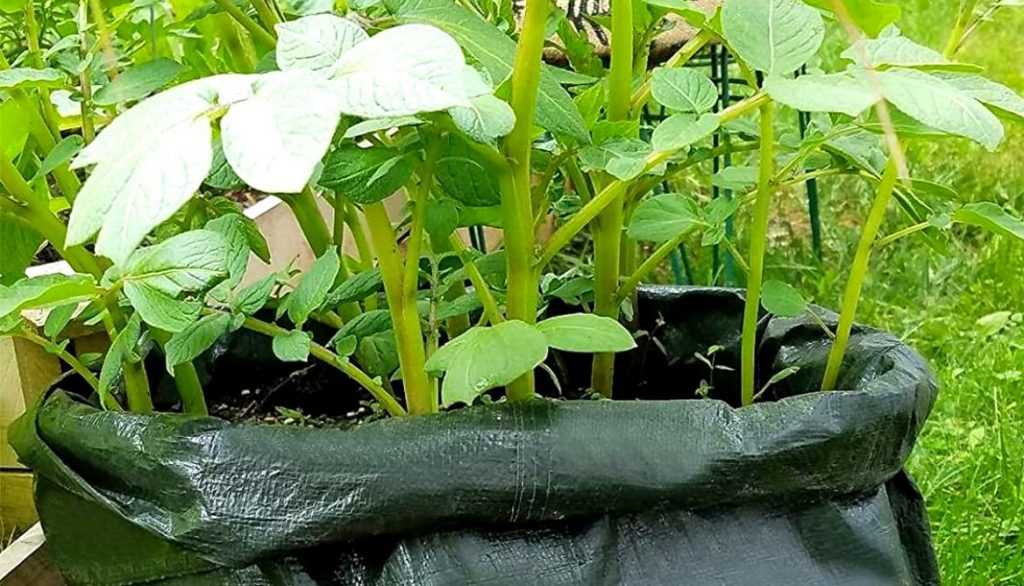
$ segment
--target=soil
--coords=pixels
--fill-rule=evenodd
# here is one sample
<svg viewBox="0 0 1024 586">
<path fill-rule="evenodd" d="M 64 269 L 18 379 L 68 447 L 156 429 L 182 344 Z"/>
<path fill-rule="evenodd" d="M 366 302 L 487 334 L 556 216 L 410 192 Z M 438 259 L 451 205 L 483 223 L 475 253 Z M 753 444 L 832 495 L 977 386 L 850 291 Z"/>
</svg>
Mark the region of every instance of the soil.
<svg viewBox="0 0 1024 586">
<path fill-rule="evenodd" d="M 32 261 L 32 266 L 38 266 L 63 260 L 63 259 L 54 247 L 48 242 L 41 250 L 37 252 Z"/>
</svg>

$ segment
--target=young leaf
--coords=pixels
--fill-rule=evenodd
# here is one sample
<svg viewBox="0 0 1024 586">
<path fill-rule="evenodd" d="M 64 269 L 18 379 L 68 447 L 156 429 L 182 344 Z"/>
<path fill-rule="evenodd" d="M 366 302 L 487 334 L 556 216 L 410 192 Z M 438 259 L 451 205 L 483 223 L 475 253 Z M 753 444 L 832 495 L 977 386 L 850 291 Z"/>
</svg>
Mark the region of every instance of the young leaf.
<svg viewBox="0 0 1024 586">
<path fill-rule="evenodd" d="M 276 61 L 281 70 L 302 69 L 316 71 L 329 76 L 342 54 L 355 45 L 368 39 L 369 35 L 353 21 L 341 18 L 332 14 L 316 14 L 292 21 L 277 24 L 275 28 L 278 38 L 276 49 Z"/>
<path fill-rule="evenodd" d="M 764 87 L 771 98 L 777 102 L 795 109 L 807 112 L 839 112 L 854 117 L 858 116 L 877 102 L 878 98 L 863 75 L 849 72 L 836 74 L 804 75 L 791 79 L 780 76 L 773 76 L 766 79 Z"/>
<path fill-rule="evenodd" d="M 243 288 L 236 294 L 232 300 L 232 306 L 235 311 L 247 315 L 252 315 L 265 306 L 271 295 L 274 287 L 278 281 L 279 276 L 277 273 L 268 275 L 253 283 Z"/>
<path fill-rule="evenodd" d="M 94 298 L 102 293 L 91 276 L 80 274 L 69 275 L 52 274 L 22 279 L 10 286 L 0 285 L 0 318 L 29 309 L 43 309 L 71 303 L 77 303 Z"/>
<path fill-rule="evenodd" d="M 129 319 L 126 325 L 118 334 L 112 343 L 104 358 L 99 377 L 98 391 L 105 405 L 110 395 L 110 391 L 119 373 L 122 362 L 134 362 L 139 358 L 134 354 L 142 334 L 140 317 L 136 314 Z"/>
<path fill-rule="evenodd" d="M 225 281 L 228 287 L 233 288 L 241 282 L 245 274 L 249 258 L 248 240 L 246 236 L 244 225 L 247 219 L 240 214 L 231 213 L 221 216 L 206 223 L 204 229 L 221 234 L 227 242 L 228 246 L 227 260 L 226 264 L 229 278 Z"/>
<path fill-rule="evenodd" d="M 194 322 L 181 331 L 173 335 L 164 347 L 166 367 L 167 371 L 172 374 L 175 366 L 192 361 L 199 356 L 230 330 L 232 319 L 229 314 L 215 314 L 205 316 L 199 320 Z"/>
<path fill-rule="evenodd" d="M 392 195 L 409 180 L 415 167 L 414 157 L 390 149 L 378 148 L 363 148 L 353 144 L 345 144 L 331 151 L 325 160 L 322 172 L 318 181 L 320 185 L 336 191 L 358 203 L 365 204 L 375 203 Z"/>
<path fill-rule="evenodd" d="M 677 193 L 671 193 L 654 196 L 643 201 L 634 212 L 627 234 L 632 239 L 641 241 L 666 242 L 692 230 L 701 224 L 701 216 L 696 203 L 691 197 Z"/>
<path fill-rule="evenodd" d="M 442 242 L 459 227 L 459 210 L 457 205 L 452 199 L 444 198 L 428 201 L 425 216 L 425 229 L 433 240 Z"/>
<path fill-rule="evenodd" d="M 705 75 L 693 69 L 669 68 L 659 67 L 652 73 L 652 96 L 657 103 L 667 108 L 686 113 L 699 114 L 710 111 L 718 100 L 718 91 L 713 81 Z"/>
<path fill-rule="evenodd" d="M 43 329 L 44 335 L 51 339 L 56 338 L 68 325 L 74 316 L 78 308 L 78 303 L 71 303 L 63 305 L 57 306 L 49 312 L 45 321 Z"/>
<path fill-rule="evenodd" d="M 186 328 L 198 319 L 202 306 L 200 302 L 192 300 L 180 300 L 146 281 L 129 281 L 125 283 L 124 292 L 137 312 L 146 323 L 161 330 L 169 332 L 179 332 Z"/>
<path fill-rule="evenodd" d="M 230 243 L 220 234 L 207 230 L 195 230 L 180 234 L 153 246 L 141 249 L 131 256 L 125 264 L 122 275 L 126 292 L 131 288 L 143 285 L 154 288 L 171 296 L 177 296 L 184 292 L 195 292 L 208 289 L 227 276 L 228 249 Z"/>
<path fill-rule="evenodd" d="M 338 331 L 332 339 L 330 343 L 332 345 L 344 338 L 350 336 L 359 339 L 389 331 L 391 328 L 391 316 L 389 310 L 373 310 L 358 315 L 351 320 L 345 323 Z"/>
<path fill-rule="evenodd" d="M 820 13 L 799 0 L 726 0 L 721 12 L 722 28 L 727 41 L 743 60 L 757 70 L 773 75 L 784 75 L 794 72 L 807 62 L 817 51 L 823 42 L 825 29 Z"/>
<path fill-rule="evenodd" d="M 721 189 L 733 191 L 742 191 L 753 186 L 757 183 L 758 168 L 750 166 L 736 166 L 724 168 L 712 177 L 712 185 Z"/>
<path fill-rule="evenodd" d="M 25 269 L 29 267 L 43 241 L 42 236 L 28 226 L 10 216 L 2 215 L 0 219 L 0 270 L 0 285 L 9 285 L 24 277 Z"/>
<path fill-rule="evenodd" d="M 579 158 L 586 170 L 605 170 L 617 178 L 624 181 L 634 178 L 642 173 L 645 167 L 645 159 L 651 151 L 651 146 L 641 140 L 633 139 L 607 141 L 599 146 L 588 146 L 580 150 Z"/>
<path fill-rule="evenodd" d="M 570 352 L 622 352 L 635 348 L 636 344 L 631 334 L 616 320 L 609 317 L 580 313 L 549 318 L 538 323 L 535 328 L 543 333 L 549 347 Z"/>
<path fill-rule="evenodd" d="M 338 339 L 332 339 L 332 344 L 336 352 L 340 357 L 345 358 L 353 354 L 356 350 L 358 341 L 355 336 L 348 336 Z"/>
<path fill-rule="evenodd" d="M 460 48 L 453 38 L 437 27 L 420 24 L 410 24 L 387 29 L 343 52 L 332 71 L 331 76 L 334 81 L 336 96 L 344 113 L 365 118 L 373 118 L 414 115 L 419 113 L 444 110 L 457 106 L 470 106 L 464 91 L 462 76 L 465 60 Z"/>
<path fill-rule="evenodd" d="M 169 84 L 184 71 L 185 67 L 174 61 L 167 59 L 157 59 L 127 68 L 109 83 L 98 90 L 92 98 L 95 105 L 104 107 L 141 99 Z"/>
<path fill-rule="evenodd" d="M 972 65 L 951 62 L 935 50 L 916 43 L 909 39 L 900 35 L 898 30 L 890 29 L 892 34 L 884 34 L 878 38 L 864 41 L 863 48 L 873 68 L 900 67 L 934 71 L 975 71 L 979 68 Z M 860 50 L 855 47 L 851 47 L 842 52 L 841 57 L 863 66 Z"/>
<path fill-rule="evenodd" d="M 797 289 L 784 282 L 773 280 L 769 280 L 763 284 L 761 304 L 768 312 L 781 317 L 796 317 L 802 314 L 808 307 L 808 303 Z"/>
<path fill-rule="evenodd" d="M 906 69 L 891 69 L 879 74 L 881 85 L 886 98 L 901 111 L 919 122 L 935 129 L 971 139 L 990 150 L 997 148 L 1004 136 L 1003 126 L 993 114 L 974 99 L 962 93 L 942 79 L 921 71 Z"/>
<path fill-rule="evenodd" d="M 64 76 L 59 70 L 50 68 L 40 69 L 19 67 L 0 71 L 0 89 L 6 90 L 31 87 L 60 87 L 64 82 Z"/>
<path fill-rule="evenodd" d="M 456 107 L 449 110 L 452 119 L 458 127 L 470 137 L 478 142 L 488 143 L 511 132 L 515 123 L 515 115 L 510 105 L 500 99 L 488 94 L 470 98 L 470 105 Z"/>
<path fill-rule="evenodd" d="M 316 73 L 299 70 L 284 72 L 272 72 L 258 77 L 253 84 L 253 97 L 233 105 L 221 120 L 221 137 L 224 153 L 233 170 L 250 186 L 269 193 L 297 193 L 303 189 L 312 176 L 315 168 L 327 151 L 338 123 L 341 107 L 337 93 L 341 90 Z"/>
<path fill-rule="evenodd" d="M 391 331 L 387 331 L 360 339 L 356 351 L 357 359 L 367 372 L 373 375 L 385 377 L 389 376 L 399 368 L 399 362 L 395 335 Z"/>
<path fill-rule="evenodd" d="M 235 173 L 228 162 L 223 150 L 223 144 L 219 135 L 213 142 L 213 155 L 210 169 L 203 183 L 216 189 L 225 190 L 232 190 L 242 188 L 245 184 L 243 180 Z"/>
<path fill-rule="evenodd" d="M 383 289 L 383 280 L 379 268 L 373 268 L 353 275 L 348 278 L 329 293 L 326 305 L 331 306 L 360 301 Z"/>
<path fill-rule="evenodd" d="M 999 235 L 1024 240 L 1024 222 L 1008 213 L 996 204 L 989 202 L 980 202 L 966 205 L 955 211 L 952 217 L 954 222 L 980 227 Z"/>
<path fill-rule="evenodd" d="M 314 262 L 306 272 L 295 289 L 289 296 L 287 302 L 287 311 L 289 319 L 297 326 L 301 326 L 308 318 L 309 314 L 322 305 L 335 280 L 340 267 L 340 260 L 336 248 L 332 247 Z"/>
<path fill-rule="evenodd" d="M 450 136 L 444 144 L 442 154 L 436 162 L 435 176 L 441 190 L 449 197 L 467 206 L 474 207 L 485 207 L 498 205 L 502 200 L 495 173 L 488 165 L 465 141 L 456 136 Z"/>
<path fill-rule="evenodd" d="M 652 135 L 652 148 L 658 152 L 672 152 L 688 146 L 710 136 L 719 128 L 720 120 L 718 116 L 713 114 L 704 114 L 699 119 L 689 114 L 676 114 L 666 119 L 655 128 Z"/>
<path fill-rule="evenodd" d="M 532 370 L 547 357 L 548 347 L 545 336 L 535 328 L 521 321 L 511 320 L 486 328 L 476 328 L 474 334 L 458 346 L 453 355 L 436 359 L 440 350 L 431 359 L 428 369 L 437 371 L 439 361 L 447 367 L 442 387 L 442 405 L 449 406 L 460 402 L 469 404 L 480 394 L 487 390 L 506 385 Z M 465 338 L 468 333 L 459 338 Z"/>
<path fill-rule="evenodd" d="M 84 146 L 84 141 L 80 135 L 73 134 L 60 141 L 47 155 L 34 175 L 30 182 L 33 182 L 52 172 L 58 167 L 70 161 Z"/>
<path fill-rule="evenodd" d="M 311 339 L 308 333 L 298 330 L 294 330 L 285 334 L 275 335 L 272 340 L 272 348 L 273 352 L 278 359 L 287 362 L 307 362 L 310 351 Z"/>
</svg>

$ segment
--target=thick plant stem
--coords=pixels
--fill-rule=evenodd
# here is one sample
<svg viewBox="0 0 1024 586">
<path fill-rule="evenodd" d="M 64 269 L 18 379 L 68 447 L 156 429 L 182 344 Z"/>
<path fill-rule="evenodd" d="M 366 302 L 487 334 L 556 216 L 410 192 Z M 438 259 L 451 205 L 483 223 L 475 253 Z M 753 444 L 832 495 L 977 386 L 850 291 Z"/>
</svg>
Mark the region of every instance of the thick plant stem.
<svg viewBox="0 0 1024 586">
<path fill-rule="evenodd" d="M 194 366 L 190 361 L 175 366 L 173 370 L 173 376 L 178 394 L 182 404 L 182 410 L 184 414 L 204 416 L 208 415 L 208 410 L 200 380 Z M 157 343 L 163 348 L 172 337 L 169 333 L 155 329 L 150 329 L 150 334 Z"/>
<path fill-rule="evenodd" d="M 771 182 L 774 175 L 774 144 L 773 107 L 771 103 L 767 103 L 761 106 L 761 118 L 760 122 L 761 138 L 758 190 L 753 213 L 752 225 L 750 235 L 749 270 L 744 313 L 741 352 L 741 401 L 743 406 L 750 405 L 754 401 L 756 378 L 756 355 L 757 333 L 761 291 L 763 277 L 770 201 L 772 190 Z"/>
<path fill-rule="evenodd" d="M 868 272 L 870 258 L 876 239 L 898 179 L 898 167 L 895 157 L 890 157 L 879 184 L 877 193 L 864 226 L 847 283 L 835 338 L 828 359 L 821 389 L 826 391 L 835 389 L 845 353 L 848 345 L 862 288 Z"/>
<path fill-rule="evenodd" d="M 312 250 L 317 257 L 321 256 L 331 245 L 332 237 L 325 220 L 319 209 L 315 193 L 307 186 L 299 193 L 281 197 L 291 209 Z"/>
<path fill-rule="evenodd" d="M 617 298 L 621 261 L 621 241 L 624 212 L 624 193 L 612 201 L 599 217 L 593 234 L 594 244 L 594 287 L 595 301 L 594 312 L 598 315 L 617 319 L 619 315 L 619 304 Z M 633 47 L 633 16 L 631 0 L 612 0 L 611 13 L 612 23 L 610 72 L 608 82 L 608 95 L 607 111 L 610 121 L 623 121 L 629 118 L 632 93 Z M 591 387 L 605 397 L 611 397 L 614 375 L 614 353 L 601 353 L 594 356 L 592 372 Z"/>
<path fill-rule="evenodd" d="M 550 6 L 549 0 L 527 0 L 511 80 L 511 104 L 516 116 L 515 126 L 504 143 L 504 152 L 511 166 L 510 177 L 501 177 L 502 207 L 507 264 L 508 286 L 507 309 L 509 318 L 535 323 L 538 302 L 536 278 L 533 271 L 533 251 L 535 240 L 531 191 L 531 158 L 533 126 L 541 71 L 546 22 Z M 506 394 L 510 401 L 532 400 L 534 393 L 534 379 L 532 371 L 507 386 Z"/>
<path fill-rule="evenodd" d="M 85 68 L 79 73 L 79 78 L 82 100 L 80 107 L 82 138 L 86 144 L 91 143 L 95 136 L 95 126 L 93 116 L 92 89 L 89 68 Z M 86 32 L 88 28 L 88 16 L 89 12 L 86 0 L 82 0 L 79 9 L 79 57 L 84 61 L 88 58 L 89 51 L 88 38 Z"/>
<path fill-rule="evenodd" d="M 364 212 L 380 268 L 397 343 L 407 408 L 410 414 L 435 413 L 438 409 L 438 401 L 425 369 L 425 347 L 415 297 L 408 298 L 404 295 L 402 262 L 398 251 L 395 232 L 383 203 L 379 202 L 364 206 Z"/>
</svg>

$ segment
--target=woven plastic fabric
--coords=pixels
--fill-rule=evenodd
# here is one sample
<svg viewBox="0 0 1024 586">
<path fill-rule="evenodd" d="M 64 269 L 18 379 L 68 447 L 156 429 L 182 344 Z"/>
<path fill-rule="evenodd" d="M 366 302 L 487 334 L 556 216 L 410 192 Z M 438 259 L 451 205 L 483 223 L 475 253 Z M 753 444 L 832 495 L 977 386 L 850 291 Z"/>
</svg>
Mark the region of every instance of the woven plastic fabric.
<svg viewBox="0 0 1024 586">
<path fill-rule="evenodd" d="M 817 393 L 829 341 L 813 320 L 762 318 L 759 356 L 761 383 L 788 366 L 801 367 L 752 407 L 736 409 L 723 400 L 694 398 L 697 383 L 711 373 L 695 354 L 718 344 L 717 364 L 737 364 L 743 296 L 727 289 L 656 288 L 644 290 L 640 307 L 641 326 L 659 340 L 620 360 L 616 384 L 625 401 L 547 401 L 474 407 L 434 416 L 381 421 L 343 430 L 229 424 L 219 419 L 166 414 L 147 416 L 99 411 L 59 389 L 15 424 L 13 442 L 21 458 L 38 473 L 37 502 L 51 557 L 72 585 L 505 585 L 853 585 L 938 584 L 924 503 L 902 467 L 936 397 L 935 383 L 921 357 L 889 335 L 857 328 L 837 392 Z M 728 400 L 737 372 L 719 369 L 711 382 Z"/>
</svg>

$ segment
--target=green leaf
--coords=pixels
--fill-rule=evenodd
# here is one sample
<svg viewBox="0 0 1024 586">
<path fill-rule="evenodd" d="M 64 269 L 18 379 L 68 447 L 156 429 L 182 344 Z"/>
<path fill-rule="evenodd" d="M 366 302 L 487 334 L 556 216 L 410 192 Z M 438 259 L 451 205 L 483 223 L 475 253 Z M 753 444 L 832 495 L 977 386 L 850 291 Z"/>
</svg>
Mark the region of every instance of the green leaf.
<svg viewBox="0 0 1024 586">
<path fill-rule="evenodd" d="M 179 332 L 186 328 L 198 319 L 202 306 L 200 302 L 192 300 L 181 300 L 156 287 L 145 281 L 138 282 L 132 281 L 125 283 L 124 292 L 135 309 L 146 323 L 156 328 L 169 332 Z"/>
<path fill-rule="evenodd" d="M 71 303 L 77 303 L 95 298 L 104 292 L 97 287 L 94 279 L 90 275 L 77 274 L 71 275 L 51 274 L 35 277 L 22 279 L 9 286 L 0 286 L 0 317 L 18 313 L 28 309 L 43 309 Z"/>
<path fill-rule="evenodd" d="M 52 339 L 59 335 L 67 326 L 73 318 L 79 306 L 79 303 L 69 303 L 53 308 L 48 314 L 44 324 L 43 331 L 45 336 Z"/>
<path fill-rule="evenodd" d="M 872 38 L 877 37 L 884 30 L 898 20 L 901 15 L 901 6 L 885 2 L 880 2 L 876 0 L 840 0 L 840 4 L 844 7 L 849 19 L 862 31 Z M 826 11 L 834 12 L 835 0 L 804 0 L 807 4 Z"/>
<path fill-rule="evenodd" d="M 96 166 L 76 198 L 68 227 L 67 245 L 82 244 L 99 231 L 95 250 L 120 266 L 151 230 L 177 212 L 196 192 L 209 171 L 212 161 L 211 130 L 208 115 L 218 104 L 241 100 L 251 93 L 250 76 L 224 75 L 188 82 L 144 100 L 113 120 L 73 161 L 72 167 Z"/>
<path fill-rule="evenodd" d="M 164 347 L 166 368 L 168 372 L 173 374 L 174 366 L 190 362 L 198 357 L 230 330 L 232 318 L 229 314 L 214 314 L 205 316 L 181 331 L 173 335 Z"/>
<path fill-rule="evenodd" d="M 383 289 L 383 280 L 379 268 L 372 268 L 351 276 L 330 292 L 326 305 L 331 306 L 360 301 Z"/>
<path fill-rule="evenodd" d="M 651 197 L 643 201 L 634 212 L 627 233 L 630 238 L 641 241 L 666 242 L 691 231 L 702 223 L 700 213 L 696 203 L 691 197 L 677 193 L 670 193 Z"/>
<path fill-rule="evenodd" d="M 806 112 L 840 112 L 855 118 L 878 102 L 878 97 L 862 74 L 848 73 L 804 75 L 791 79 L 779 76 L 773 76 L 766 79 L 764 87 L 771 98 L 778 103 Z"/>
<path fill-rule="evenodd" d="M 228 271 L 227 286 L 233 288 L 241 282 L 246 272 L 250 253 L 245 228 L 246 218 L 240 214 L 233 213 L 221 216 L 206 223 L 204 229 L 221 234 L 228 243 L 228 252 L 226 265 Z"/>
<path fill-rule="evenodd" d="M 337 99 L 343 113 L 364 118 L 405 116 L 469 105 L 468 99 L 463 90 L 462 78 L 465 59 L 459 46 L 453 38 L 437 27 L 423 24 L 408 24 L 387 29 L 343 52 L 331 72 Z"/>
<path fill-rule="evenodd" d="M 11 217 L 3 214 L 0 218 L 0 270 L 0 285 L 9 285 L 23 278 L 25 270 L 31 263 L 43 240 L 42 236 L 32 229 Z"/>
<path fill-rule="evenodd" d="M 750 166 L 737 166 L 733 167 L 726 167 L 713 176 L 712 181 L 712 185 L 721 189 L 732 191 L 743 191 L 755 185 L 758 179 L 758 168 Z"/>
<path fill-rule="evenodd" d="M 550 318 L 537 323 L 536 329 L 543 333 L 549 347 L 570 352 L 582 352 L 607 353 L 628 351 L 636 347 L 636 343 L 629 331 L 613 318 L 591 314 L 578 313 Z"/>
<path fill-rule="evenodd" d="M 345 359 L 356 351 L 358 341 L 355 336 L 347 336 L 336 340 L 332 340 L 337 355 Z"/>
<path fill-rule="evenodd" d="M 999 235 L 1024 240 L 1024 222 L 1008 213 L 996 204 L 989 202 L 980 202 L 966 205 L 955 211 L 952 217 L 953 221 L 963 224 L 977 226 Z"/>
<path fill-rule="evenodd" d="M 307 362 L 310 351 L 311 337 L 307 333 L 300 330 L 294 330 L 285 334 L 275 335 L 272 340 L 272 348 L 273 352 L 278 359 L 287 362 Z"/>
<path fill-rule="evenodd" d="M 808 303 L 797 289 L 786 283 L 774 280 L 764 282 L 762 291 L 761 304 L 768 312 L 781 317 L 796 317 L 802 314 L 808 307 Z"/>
<path fill-rule="evenodd" d="M 535 328 L 521 321 L 511 320 L 486 328 L 474 328 L 438 350 L 427 363 L 427 370 L 433 372 L 446 371 L 442 387 L 442 404 L 446 407 L 460 402 L 469 404 L 484 391 L 506 385 L 534 369 L 547 358 L 548 348 L 545 336 Z M 444 349 L 455 344 L 449 351 Z"/>
<path fill-rule="evenodd" d="M 289 296 L 287 302 L 287 311 L 289 319 L 297 326 L 304 324 L 310 314 L 323 304 L 330 290 L 334 283 L 340 267 L 340 260 L 336 248 L 332 247 L 314 262 L 302 277 L 295 289 Z"/>
<path fill-rule="evenodd" d="M 70 161 L 84 146 L 84 139 L 79 135 L 75 134 L 67 137 L 62 140 L 49 152 L 32 178 L 29 182 L 34 182 L 39 179 L 50 173 L 58 167 Z"/>
<path fill-rule="evenodd" d="M 474 291 L 460 296 L 450 301 L 442 301 L 439 305 L 436 317 L 437 320 L 445 320 L 459 316 L 466 315 L 481 308 L 482 304 L 478 295 Z"/>
<path fill-rule="evenodd" d="M 752 67 L 772 75 L 785 75 L 797 70 L 815 54 L 823 42 L 825 29 L 820 13 L 799 0 L 726 0 L 721 12 L 722 27 L 726 39 L 737 54 Z"/>
<path fill-rule="evenodd" d="M 264 307 L 270 298 L 274 287 L 278 283 L 279 276 L 277 273 L 268 275 L 253 283 L 241 289 L 234 297 L 232 301 L 232 307 L 238 312 L 247 315 L 252 315 Z"/>
<path fill-rule="evenodd" d="M 243 180 L 235 173 L 228 162 L 223 150 L 223 145 L 219 136 L 213 141 L 213 154 L 211 167 L 204 181 L 205 184 L 216 189 L 225 190 L 232 190 L 242 188 L 245 184 Z"/>
<path fill-rule="evenodd" d="M 640 175 L 644 171 L 646 157 L 651 153 L 651 146 L 641 140 L 633 139 L 607 141 L 599 146 L 588 146 L 580 150 L 579 158 L 585 170 L 604 170 L 621 180 L 626 181 Z"/>
<path fill-rule="evenodd" d="M 716 114 L 704 114 L 699 119 L 690 114 L 676 114 L 666 119 L 655 128 L 652 135 L 652 148 L 658 152 L 672 152 L 686 147 L 712 135 L 719 128 L 720 120 Z"/>
<path fill-rule="evenodd" d="M 108 84 L 99 89 L 92 99 L 97 106 L 105 107 L 130 101 L 139 100 L 168 85 L 187 68 L 176 62 L 168 59 L 158 59 L 129 67 L 123 71 Z"/>
<path fill-rule="evenodd" d="M 223 235 L 209 230 L 195 230 L 180 234 L 153 246 L 141 249 L 130 257 L 124 267 L 122 275 L 126 292 L 132 287 L 144 285 L 162 291 L 171 296 L 177 296 L 185 292 L 196 292 L 208 289 L 227 276 L 229 244 Z"/>
<path fill-rule="evenodd" d="M 654 70 L 652 76 L 652 96 L 656 102 L 667 108 L 682 112 L 699 114 L 710 111 L 718 101 L 718 91 L 713 81 L 704 74 L 693 69 L 671 68 L 659 67 Z"/>
<path fill-rule="evenodd" d="M 431 24 L 440 28 L 453 37 L 461 45 L 468 55 L 484 69 L 494 81 L 508 79 L 512 71 L 516 53 L 516 45 L 514 41 L 482 18 L 470 11 L 447 0 L 387 0 L 387 5 L 400 23 L 416 22 Z M 572 99 L 548 70 L 541 72 L 540 88 L 537 100 L 536 120 L 538 125 L 550 131 L 571 136 L 583 142 L 589 141 L 586 126 Z"/>
<path fill-rule="evenodd" d="M 270 193 L 297 193 L 306 186 L 331 143 L 340 115 L 338 93 L 346 91 L 313 72 L 294 70 L 286 72 L 273 72 L 259 76 L 253 83 L 253 97 L 233 105 L 221 120 L 221 140 L 226 158 L 237 175 L 253 188 Z"/>
<path fill-rule="evenodd" d="M 297 69 L 317 71 L 326 75 L 330 74 L 343 53 L 359 43 L 369 39 L 369 35 L 354 22 L 331 14 L 317 14 L 278 24 L 274 27 L 278 37 L 276 49 L 276 62 L 282 71 Z"/>
<path fill-rule="evenodd" d="M 441 190 L 449 197 L 467 206 L 474 207 L 488 207 L 500 204 L 501 196 L 497 181 L 496 173 L 461 137 L 449 136 L 446 143 L 442 145 L 442 154 L 436 161 L 435 176 Z"/>
<path fill-rule="evenodd" d="M 489 94 L 470 98 L 470 106 L 452 108 L 449 112 L 456 125 L 471 138 L 478 142 L 488 143 L 511 132 L 515 123 L 515 115 L 510 105 L 495 96 Z"/>
<path fill-rule="evenodd" d="M 939 73 L 935 75 L 961 92 L 987 105 L 997 109 L 998 113 L 1005 113 L 1020 120 L 1024 120 L 1024 98 L 1005 86 L 980 76 L 949 73 Z"/>
<path fill-rule="evenodd" d="M 337 332 L 329 344 L 333 345 L 344 338 L 351 336 L 358 339 L 390 331 L 392 322 L 389 310 L 373 310 L 358 315 L 354 318 L 343 325 Z"/>
<path fill-rule="evenodd" d="M 863 48 L 873 68 L 900 67 L 936 71 L 978 71 L 977 66 L 951 62 L 938 52 L 900 35 L 898 30 L 894 28 L 877 39 L 869 39 L 863 42 Z M 851 46 L 840 55 L 843 58 L 863 66 L 860 49 Z"/>
<path fill-rule="evenodd" d="M 444 242 L 459 226 L 459 208 L 452 199 L 440 199 L 438 200 L 429 200 L 426 205 L 425 220 L 425 229 L 433 241 Z"/>
<path fill-rule="evenodd" d="M 12 89 L 34 87 L 59 87 L 63 85 L 65 77 L 59 70 L 50 68 L 39 69 L 19 67 L 11 69 L 0 70 L 0 89 Z"/>
<path fill-rule="evenodd" d="M 138 360 L 136 349 L 142 334 L 140 317 L 136 314 L 131 317 L 115 338 L 105 356 L 102 364 L 98 382 L 98 393 L 106 405 L 110 396 L 110 392 L 119 373 L 123 362 L 134 362 Z"/>
<path fill-rule="evenodd" d="M 1003 126 L 993 114 L 978 102 L 941 79 L 925 72 L 906 69 L 892 69 L 878 74 L 885 97 L 899 110 L 921 123 L 941 131 L 971 139 L 990 150 L 997 148 L 1004 136 Z"/>
<path fill-rule="evenodd" d="M 399 361 L 395 336 L 393 332 L 389 331 L 360 339 L 356 351 L 357 359 L 364 369 L 372 375 L 386 377 L 399 368 Z"/>
<path fill-rule="evenodd" d="M 344 196 L 358 203 L 365 204 L 375 203 L 392 195 L 409 181 L 415 167 L 415 161 L 413 157 L 394 150 L 382 148 L 364 148 L 351 144 L 345 144 L 330 152 L 324 162 L 324 167 L 318 182 L 323 186 L 339 192 Z"/>
</svg>

